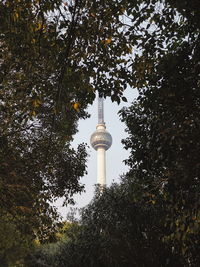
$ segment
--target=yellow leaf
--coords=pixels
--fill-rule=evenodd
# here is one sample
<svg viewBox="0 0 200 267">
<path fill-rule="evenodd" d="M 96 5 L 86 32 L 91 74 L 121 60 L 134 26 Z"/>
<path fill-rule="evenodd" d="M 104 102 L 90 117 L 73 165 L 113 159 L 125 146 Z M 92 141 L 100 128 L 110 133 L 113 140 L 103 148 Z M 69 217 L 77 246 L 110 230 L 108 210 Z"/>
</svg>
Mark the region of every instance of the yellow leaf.
<svg viewBox="0 0 200 267">
<path fill-rule="evenodd" d="M 96 15 L 95 14 L 91 12 L 90 14 L 92 17 L 96 17 Z"/>
<path fill-rule="evenodd" d="M 109 38 L 104 41 L 105 45 L 110 44 L 112 41 L 112 37 Z"/>
<path fill-rule="evenodd" d="M 30 112 L 30 115 L 34 117 L 36 116 L 36 112 L 35 111 L 31 111 L 33 112 Z"/>
<path fill-rule="evenodd" d="M 14 12 L 13 17 L 15 21 L 18 20 L 19 16 L 19 13 L 18 12 Z"/>
<path fill-rule="evenodd" d="M 40 241 L 38 239 L 34 239 L 33 242 L 33 243 L 35 246 L 39 246 L 40 245 Z"/>
<path fill-rule="evenodd" d="M 125 8 L 122 7 L 120 10 L 122 14 L 123 13 L 125 12 Z"/>
<path fill-rule="evenodd" d="M 35 99 L 33 102 L 33 107 L 37 107 L 36 108 L 40 106 L 41 105 L 41 101 L 39 99 Z"/>
<path fill-rule="evenodd" d="M 36 29 L 37 30 L 41 30 L 43 28 L 43 24 L 40 22 L 38 22 Z"/>
<path fill-rule="evenodd" d="M 79 111 L 80 105 L 80 103 L 79 102 L 75 102 L 73 105 L 73 108 L 77 111 L 79 112 L 80 110 Z"/>
</svg>

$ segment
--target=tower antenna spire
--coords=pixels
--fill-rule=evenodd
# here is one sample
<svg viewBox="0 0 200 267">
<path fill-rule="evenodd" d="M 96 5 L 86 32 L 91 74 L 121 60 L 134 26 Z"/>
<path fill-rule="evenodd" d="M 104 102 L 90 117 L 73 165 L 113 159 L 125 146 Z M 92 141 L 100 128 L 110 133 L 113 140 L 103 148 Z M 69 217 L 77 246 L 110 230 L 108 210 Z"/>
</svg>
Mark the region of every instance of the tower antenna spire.
<svg viewBox="0 0 200 267">
<path fill-rule="evenodd" d="M 98 95 L 98 124 L 105 124 L 104 119 L 104 99 Z"/>
</svg>

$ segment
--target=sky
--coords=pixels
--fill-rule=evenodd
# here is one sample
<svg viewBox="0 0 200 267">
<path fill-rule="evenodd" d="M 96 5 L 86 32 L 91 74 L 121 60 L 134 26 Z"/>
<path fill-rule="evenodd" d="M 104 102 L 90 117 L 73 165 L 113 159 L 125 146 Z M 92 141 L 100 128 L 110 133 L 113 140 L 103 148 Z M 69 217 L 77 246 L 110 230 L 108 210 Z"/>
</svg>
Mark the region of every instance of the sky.
<svg viewBox="0 0 200 267">
<path fill-rule="evenodd" d="M 121 102 L 120 104 L 114 103 L 107 97 L 104 101 L 104 120 L 106 124 L 106 129 L 112 136 L 113 141 L 112 145 L 110 149 L 106 151 L 106 173 L 107 187 L 113 182 L 119 182 L 119 177 L 129 169 L 123 162 L 123 160 L 127 159 L 130 153 L 122 147 L 121 140 L 127 137 L 127 133 L 125 131 L 125 125 L 121 122 L 119 118 L 118 111 L 124 106 L 129 106 L 132 102 L 138 95 L 136 89 L 127 88 L 123 95 L 127 98 L 128 102 Z M 87 110 L 91 117 L 85 120 L 80 120 L 78 127 L 78 132 L 75 136 L 72 146 L 76 148 L 80 143 L 86 143 L 90 146 L 87 150 L 89 155 L 87 163 L 87 170 L 88 174 L 82 178 L 81 178 L 80 182 L 85 185 L 85 192 L 74 196 L 75 203 L 77 204 L 73 207 L 81 208 L 86 206 L 92 199 L 94 195 L 94 190 L 97 179 L 96 151 L 91 147 L 90 142 L 90 138 L 91 134 L 95 131 L 98 119 L 97 104 L 97 98 L 93 104 Z M 56 205 L 64 220 L 65 219 L 70 210 L 70 206 L 66 207 L 62 207 L 62 200 L 58 200 Z"/>
</svg>

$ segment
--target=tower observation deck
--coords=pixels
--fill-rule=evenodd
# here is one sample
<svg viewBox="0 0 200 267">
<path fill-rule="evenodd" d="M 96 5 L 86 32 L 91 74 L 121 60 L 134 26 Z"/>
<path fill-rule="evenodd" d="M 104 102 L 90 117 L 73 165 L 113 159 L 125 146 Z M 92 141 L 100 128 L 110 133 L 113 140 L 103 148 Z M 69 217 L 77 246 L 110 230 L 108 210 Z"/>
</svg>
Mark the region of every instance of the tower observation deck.
<svg viewBox="0 0 200 267">
<path fill-rule="evenodd" d="M 97 152 L 97 183 L 101 185 L 101 186 L 106 185 L 106 150 L 107 150 L 111 147 L 112 143 L 112 138 L 110 134 L 106 129 L 105 123 L 104 120 L 104 107 L 103 98 L 99 97 L 98 98 L 98 123 L 96 127 L 96 131 L 91 135 L 90 141 L 92 146 Z"/>
</svg>

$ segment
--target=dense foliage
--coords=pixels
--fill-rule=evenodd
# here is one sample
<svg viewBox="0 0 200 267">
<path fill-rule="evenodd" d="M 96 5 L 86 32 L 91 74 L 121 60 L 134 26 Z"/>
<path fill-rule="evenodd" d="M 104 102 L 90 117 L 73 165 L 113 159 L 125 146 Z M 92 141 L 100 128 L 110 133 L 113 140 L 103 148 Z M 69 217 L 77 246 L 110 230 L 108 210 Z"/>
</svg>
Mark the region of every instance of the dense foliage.
<svg viewBox="0 0 200 267">
<path fill-rule="evenodd" d="M 1 49 L 0 62 L 0 163 L 1 221 L 3 222 L 5 218 L 11 218 L 12 222 L 19 233 L 29 240 L 36 238 L 43 242 L 47 241 L 51 236 L 57 217 L 56 210 L 50 205 L 56 198 L 65 196 L 65 203 L 71 200 L 72 194 L 83 191 L 83 186 L 79 185 L 79 180 L 86 172 L 86 151 L 82 144 L 76 151 L 70 147 L 70 143 L 73 139 L 73 135 L 77 132 L 77 120 L 88 116 L 85 110 L 88 104 L 94 100 L 96 90 L 119 102 L 120 98 L 130 79 L 129 63 L 125 56 L 131 53 L 121 30 L 122 24 L 119 18 L 124 12 L 117 4 L 99 1 L 23 0 L 5 0 L 0 2 L 0 45 Z M 11 247 L 15 246 L 15 240 L 11 240 L 10 246 L 4 246 L 5 236 L 2 236 L 1 256 L 5 258 L 11 258 L 12 251 Z M 0 233 L 4 235 L 4 230 Z M 13 262 L 17 260 L 17 255 Z"/>
<path fill-rule="evenodd" d="M 126 162 L 131 169 L 123 179 L 123 184 L 106 189 L 102 196 L 97 195 L 93 202 L 83 213 L 80 225 L 75 225 L 68 231 L 66 240 L 56 248 L 50 259 L 48 249 L 36 252 L 42 257 L 42 262 L 32 259 L 33 264 L 59 266 L 109 266 L 199 266 L 199 256 L 200 207 L 199 198 L 199 127 L 200 119 L 199 115 L 200 35 L 199 0 L 128 0 L 96 1 L 82 0 L 72 1 L 50 0 L 5 0 L 0 2 L 0 46 L 2 52 L 0 58 L 0 159 L 1 225 L 6 229 L 1 231 L 0 259 L 4 265 L 21 264 L 18 260 L 22 259 L 32 245 L 31 239 L 37 238 L 42 243 L 51 239 L 57 215 L 50 203 L 58 197 L 64 196 L 67 203 L 75 192 L 80 192 L 83 188 L 79 183 L 79 178 L 85 174 L 86 152 L 82 144 L 76 151 L 69 146 L 77 129 L 77 119 L 87 117 L 86 106 L 94 100 L 96 90 L 115 101 L 119 102 L 125 88 L 129 85 L 139 89 L 139 99 L 129 108 L 121 111 L 122 120 L 126 123 L 129 136 L 124 142 L 125 148 L 130 149 L 130 157 Z M 19 252 L 13 254 L 14 249 Z"/>
<path fill-rule="evenodd" d="M 128 127 L 127 131 L 130 137 L 123 141 L 126 148 L 131 150 L 131 157 L 125 162 L 131 167 L 126 179 L 133 177 L 140 188 L 141 196 L 156 203 L 161 197 L 166 211 L 166 216 L 163 223 L 172 230 L 163 238 L 167 242 L 173 242 L 175 247 L 186 257 L 186 263 L 196 266 L 199 262 L 199 235 L 200 227 L 199 176 L 200 172 L 199 161 L 200 144 L 199 140 L 200 108 L 200 92 L 199 87 L 200 73 L 199 69 L 200 55 L 200 26 L 198 17 L 196 12 L 200 10 L 200 4 L 196 1 L 183 1 L 167 1 L 160 9 L 159 13 L 153 15 L 156 25 L 158 23 L 157 34 L 146 38 L 145 49 L 143 55 L 139 57 L 135 64 L 143 62 L 144 73 L 136 80 L 140 81 L 140 95 L 137 101 L 129 108 L 121 112 L 122 118 Z M 148 11 L 149 5 L 144 10 Z M 135 72 L 137 76 L 137 67 Z"/>
<path fill-rule="evenodd" d="M 200 8 L 198 1 L 155 1 L 121 1 L 120 3 L 126 11 L 127 21 L 124 32 L 129 44 L 136 50 L 134 62 L 131 64 L 133 76 L 132 85 L 139 88 L 139 97 L 130 108 L 121 110 L 122 121 L 126 123 L 129 137 L 123 141 L 126 149 L 130 149 L 131 154 L 126 162 L 131 170 L 123 177 L 121 186 L 114 186 L 104 191 L 103 195 L 97 195 L 93 202 L 83 212 L 79 230 L 76 235 L 60 248 L 58 260 L 54 266 L 113 266 L 199 266 L 199 216 L 200 212 L 199 203 L 199 163 L 198 156 L 200 151 L 199 142 L 199 105 L 200 101 L 199 78 L 200 25 L 198 15 Z"/>
<path fill-rule="evenodd" d="M 78 224 L 74 222 L 65 234 L 65 239 L 55 244 L 53 249 L 52 245 L 46 246 L 41 249 L 36 251 L 28 260 L 28 266 L 57 266 L 61 267 L 68 266 L 178 266 L 174 264 L 181 264 L 181 260 L 162 240 L 163 235 L 161 222 L 164 214 L 161 208 L 157 205 L 151 205 L 151 203 L 140 202 L 135 202 L 133 196 L 134 192 L 130 190 L 130 186 L 125 184 L 119 185 L 113 185 L 109 188 L 104 190 L 102 195 L 97 192 L 95 197 L 89 206 L 82 211 L 82 217 Z"/>
</svg>

